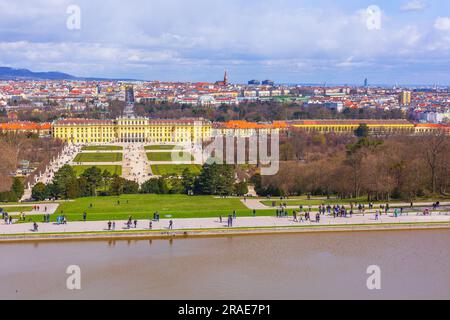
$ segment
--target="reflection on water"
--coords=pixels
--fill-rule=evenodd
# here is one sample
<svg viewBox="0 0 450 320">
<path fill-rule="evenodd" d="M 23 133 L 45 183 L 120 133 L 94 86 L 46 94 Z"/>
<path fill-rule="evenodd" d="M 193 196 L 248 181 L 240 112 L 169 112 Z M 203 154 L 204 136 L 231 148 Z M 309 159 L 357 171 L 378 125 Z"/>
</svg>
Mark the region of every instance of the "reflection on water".
<svg viewBox="0 0 450 320">
<path fill-rule="evenodd" d="M 116 241 L 9 244 L 0 245 L 0 298 L 37 299 L 58 298 L 79 299 L 83 298 L 178 299 L 304 299 L 399 298 L 450 299 L 450 258 L 449 254 L 450 230 L 427 231 L 277 235 L 263 236 L 165 240 Z M 70 265 L 79 265 L 82 271 L 82 290 L 75 292 L 66 289 L 66 268 Z M 382 290 L 374 292 L 366 289 L 367 269 L 371 265 L 380 265 L 382 273 Z"/>
</svg>

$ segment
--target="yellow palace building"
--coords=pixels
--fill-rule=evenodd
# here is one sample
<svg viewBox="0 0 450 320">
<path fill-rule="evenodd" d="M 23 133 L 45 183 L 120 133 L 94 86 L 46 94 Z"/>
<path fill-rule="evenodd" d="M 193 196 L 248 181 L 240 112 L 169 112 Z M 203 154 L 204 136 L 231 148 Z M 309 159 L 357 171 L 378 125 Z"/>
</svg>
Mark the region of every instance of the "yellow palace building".
<svg viewBox="0 0 450 320">
<path fill-rule="evenodd" d="M 366 124 L 372 134 L 412 134 L 415 132 L 415 128 L 414 124 L 406 120 L 400 120 L 307 120 L 291 121 L 287 123 L 290 128 L 311 132 L 344 134 L 347 133 L 352 133 L 362 124 Z"/>
<path fill-rule="evenodd" d="M 53 125 L 53 137 L 75 144 L 104 143 L 177 143 L 181 144 L 192 143 L 201 143 L 206 140 L 210 139 L 212 128 L 211 122 L 203 119 L 156 120 L 145 118 L 131 118 L 126 117 L 113 120 L 66 119 L 56 121 Z"/>
</svg>

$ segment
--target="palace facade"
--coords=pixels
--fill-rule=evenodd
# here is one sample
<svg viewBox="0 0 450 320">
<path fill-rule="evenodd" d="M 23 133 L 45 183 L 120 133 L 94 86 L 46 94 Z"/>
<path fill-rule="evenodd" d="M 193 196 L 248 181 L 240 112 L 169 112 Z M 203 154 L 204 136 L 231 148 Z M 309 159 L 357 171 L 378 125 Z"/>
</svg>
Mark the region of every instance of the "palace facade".
<svg viewBox="0 0 450 320">
<path fill-rule="evenodd" d="M 81 144 L 98 143 L 176 143 L 180 144 L 193 143 L 200 143 L 211 138 L 212 123 L 203 119 L 156 120 L 145 118 L 124 117 L 114 120 L 67 119 L 56 121 L 53 126 L 53 136 L 69 143 Z"/>
<path fill-rule="evenodd" d="M 364 120 L 308 120 L 292 121 L 288 122 L 288 126 L 294 129 L 302 130 L 308 132 L 331 133 L 341 134 L 352 133 L 362 124 L 366 124 L 372 134 L 415 134 L 415 124 L 405 120 Z"/>
</svg>

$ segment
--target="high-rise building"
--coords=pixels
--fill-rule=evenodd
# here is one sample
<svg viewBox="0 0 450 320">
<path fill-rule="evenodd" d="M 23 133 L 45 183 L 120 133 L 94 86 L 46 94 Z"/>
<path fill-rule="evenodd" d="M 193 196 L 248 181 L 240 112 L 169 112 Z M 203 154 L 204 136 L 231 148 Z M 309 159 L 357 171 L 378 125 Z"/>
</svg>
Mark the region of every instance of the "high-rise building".
<svg viewBox="0 0 450 320">
<path fill-rule="evenodd" d="M 134 95 L 134 90 L 132 86 L 127 86 L 125 89 L 125 104 L 126 102 L 124 113 L 124 117 L 128 118 L 132 118 L 135 116 L 134 111 L 135 98 Z"/>
<path fill-rule="evenodd" d="M 248 81 L 248 85 L 260 85 L 261 83 L 261 81 L 257 80 L 253 79 L 255 80 L 252 80 Z"/>
<path fill-rule="evenodd" d="M 368 80 L 367 77 L 364 81 L 364 87 L 368 87 Z"/>
<path fill-rule="evenodd" d="M 262 83 L 263 85 L 274 86 L 275 82 L 271 80 L 264 80 Z"/>
<path fill-rule="evenodd" d="M 127 104 L 130 103 L 130 104 L 135 102 L 134 91 L 134 90 L 133 86 L 127 86 L 125 89 L 125 100 Z"/>
<path fill-rule="evenodd" d="M 400 105 L 406 106 L 411 104 L 411 92 L 409 91 L 404 91 L 400 93 L 399 100 Z"/>
</svg>

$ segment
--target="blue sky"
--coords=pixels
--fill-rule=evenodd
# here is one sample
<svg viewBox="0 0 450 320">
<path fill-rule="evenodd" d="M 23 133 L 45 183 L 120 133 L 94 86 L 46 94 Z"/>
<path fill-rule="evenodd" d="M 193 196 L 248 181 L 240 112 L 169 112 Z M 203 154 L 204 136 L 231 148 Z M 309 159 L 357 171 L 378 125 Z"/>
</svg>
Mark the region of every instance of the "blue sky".
<svg viewBox="0 0 450 320">
<path fill-rule="evenodd" d="M 357 1 L 353 0 L 165 0 L 0 0 L 0 65 L 31 69 L 37 71 L 57 70 L 81 76 L 115 77 L 170 81 L 213 81 L 222 78 L 224 69 L 228 69 L 231 82 L 244 82 L 250 79 L 270 79 L 284 83 L 336 83 L 361 84 L 366 76 L 370 83 L 389 84 L 450 84 L 450 1 L 438 0 Z M 81 30 L 69 30 L 66 26 L 68 5 L 78 5 L 81 11 Z M 371 16 L 368 9 L 372 5 L 380 9 L 380 24 L 375 28 L 368 26 Z"/>
</svg>

